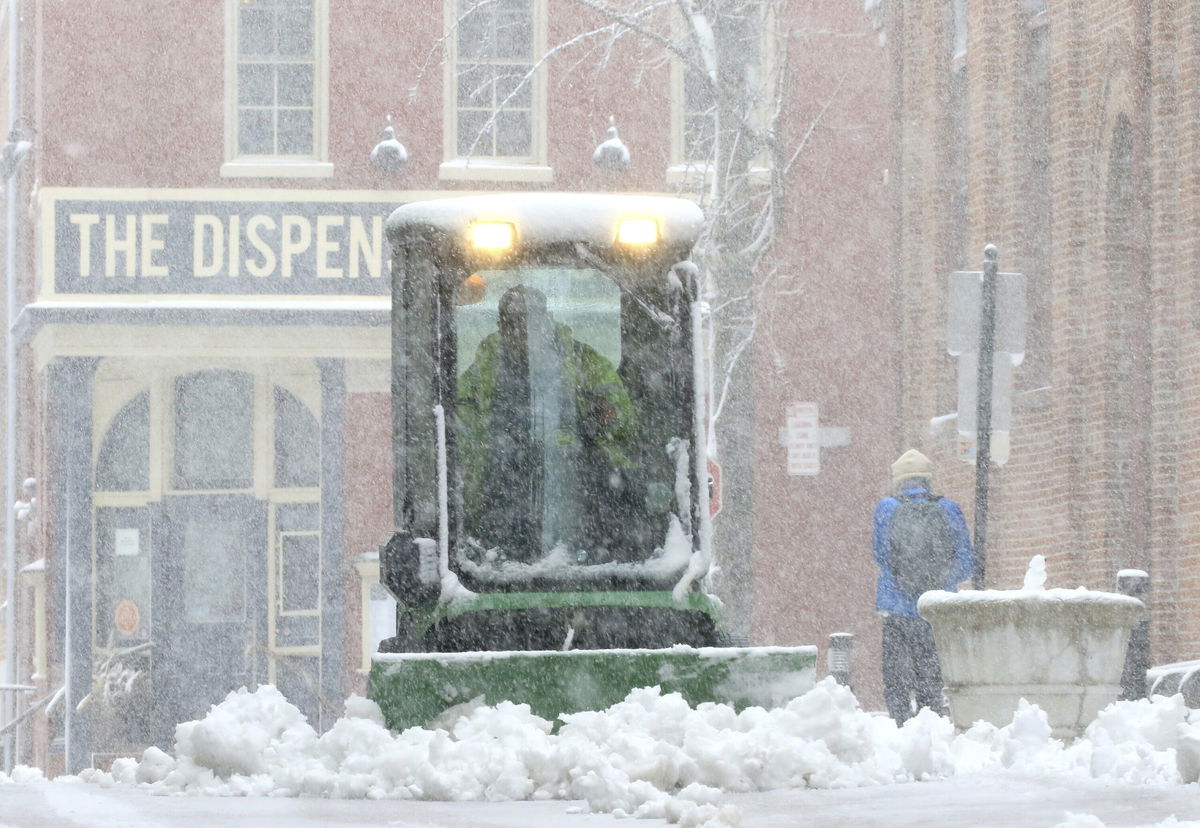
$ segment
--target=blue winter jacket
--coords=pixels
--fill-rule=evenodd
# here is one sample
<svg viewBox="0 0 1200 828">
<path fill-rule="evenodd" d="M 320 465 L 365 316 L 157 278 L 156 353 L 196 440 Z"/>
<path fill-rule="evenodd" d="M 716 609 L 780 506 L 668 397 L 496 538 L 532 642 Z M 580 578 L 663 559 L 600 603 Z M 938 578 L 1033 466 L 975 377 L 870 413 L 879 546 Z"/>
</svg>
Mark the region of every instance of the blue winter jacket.
<svg viewBox="0 0 1200 828">
<path fill-rule="evenodd" d="M 876 605 L 877 610 L 899 616 L 918 617 L 915 597 L 907 595 L 898 587 L 890 568 L 890 535 L 892 516 L 900 502 L 895 495 L 883 499 L 877 504 L 874 514 L 872 543 L 874 556 L 879 568 Z M 957 585 L 971 576 L 975 563 L 975 555 L 962 511 L 955 502 L 943 497 L 939 501 L 948 518 L 955 545 L 954 565 L 944 589 L 957 592 Z M 918 483 L 897 493 L 903 495 L 929 491 Z"/>
</svg>

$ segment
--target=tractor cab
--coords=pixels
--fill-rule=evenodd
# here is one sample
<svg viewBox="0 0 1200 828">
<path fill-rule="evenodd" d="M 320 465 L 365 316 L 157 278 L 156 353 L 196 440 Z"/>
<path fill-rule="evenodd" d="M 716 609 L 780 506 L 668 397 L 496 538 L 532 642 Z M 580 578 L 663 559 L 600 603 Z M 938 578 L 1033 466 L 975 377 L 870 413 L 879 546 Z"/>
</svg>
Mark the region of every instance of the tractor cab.
<svg viewBox="0 0 1200 828">
<path fill-rule="evenodd" d="M 394 254 L 393 353 L 397 524 L 404 528 L 391 546 L 417 570 L 383 575 L 402 603 L 447 587 L 479 591 L 610 589 L 671 589 L 683 576 L 700 541 L 695 454 L 696 422 L 692 319 L 695 284 L 686 260 L 703 220 L 695 204 L 677 199 L 564 194 L 457 198 L 407 205 L 396 210 L 387 226 Z"/>
</svg>

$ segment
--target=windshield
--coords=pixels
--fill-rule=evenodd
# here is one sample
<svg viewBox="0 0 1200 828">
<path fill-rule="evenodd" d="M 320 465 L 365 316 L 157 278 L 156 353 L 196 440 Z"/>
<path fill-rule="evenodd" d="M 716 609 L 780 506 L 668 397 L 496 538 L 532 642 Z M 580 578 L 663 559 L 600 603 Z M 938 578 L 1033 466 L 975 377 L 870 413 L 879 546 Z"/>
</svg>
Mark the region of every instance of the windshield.
<svg viewBox="0 0 1200 828">
<path fill-rule="evenodd" d="M 457 355 L 456 445 L 461 499 L 463 565 L 469 570 L 558 569 L 599 564 L 640 562 L 661 556 L 672 514 L 679 511 L 674 472 L 687 421 L 678 409 L 679 382 L 670 380 L 670 318 L 651 311 L 653 298 L 625 294 L 607 274 L 592 268 L 526 267 L 476 272 L 460 286 L 456 313 Z"/>
</svg>

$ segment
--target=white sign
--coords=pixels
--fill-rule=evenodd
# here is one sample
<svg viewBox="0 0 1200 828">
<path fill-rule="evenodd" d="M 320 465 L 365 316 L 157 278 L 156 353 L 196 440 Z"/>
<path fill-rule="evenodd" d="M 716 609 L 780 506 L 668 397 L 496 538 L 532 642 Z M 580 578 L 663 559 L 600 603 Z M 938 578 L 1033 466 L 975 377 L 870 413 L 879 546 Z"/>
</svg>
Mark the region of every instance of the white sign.
<svg viewBox="0 0 1200 828">
<path fill-rule="evenodd" d="M 992 431 L 1008 431 L 1011 427 L 1013 364 L 1008 353 L 997 351 L 994 355 L 993 365 L 990 426 Z M 978 375 L 978 352 L 971 351 L 961 354 L 958 358 L 959 365 L 957 402 L 958 408 L 957 428 L 960 433 L 972 433 L 976 431 Z"/>
<path fill-rule="evenodd" d="M 116 528 L 114 531 L 114 552 L 115 556 L 136 556 L 140 553 L 139 545 L 139 530 L 136 528 Z"/>
<path fill-rule="evenodd" d="M 785 430 L 787 455 L 787 474 L 794 476 L 809 476 L 818 474 L 820 469 L 819 416 L 817 403 L 801 402 L 788 405 Z"/>
<path fill-rule="evenodd" d="M 979 272 L 953 272 L 949 279 L 947 318 L 947 350 L 953 356 L 968 352 L 977 351 L 979 347 L 983 273 Z M 1026 280 L 1022 273 L 996 273 L 996 298 L 994 324 L 994 347 L 997 352 L 1003 351 L 1011 355 L 1013 366 L 1022 363 L 1025 348 Z"/>
</svg>

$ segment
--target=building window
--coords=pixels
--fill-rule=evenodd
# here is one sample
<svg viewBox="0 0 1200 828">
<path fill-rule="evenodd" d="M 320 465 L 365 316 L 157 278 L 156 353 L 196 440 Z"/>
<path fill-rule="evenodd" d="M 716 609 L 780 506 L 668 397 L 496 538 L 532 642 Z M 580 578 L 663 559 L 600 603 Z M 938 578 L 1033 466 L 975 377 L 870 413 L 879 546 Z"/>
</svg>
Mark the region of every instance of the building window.
<svg viewBox="0 0 1200 828">
<path fill-rule="evenodd" d="M 254 457 L 254 377 L 246 373 L 227 371 L 204 371 L 178 378 L 175 383 L 174 432 L 174 485 L 179 490 L 248 489 L 253 485 Z"/>
<path fill-rule="evenodd" d="M 544 20 L 545 0 L 448 0 L 448 41 L 452 53 L 447 65 L 447 87 L 446 162 L 441 169 L 442 177 L 525 179 L 531 177 L 547 180 L 548 168 L 539 174 L 532 169 L 545 165 L 544 82 L 537 64 L 545 49 Z M 509 175 L 495 173 L 505 169 L 512 171 Z"/>
<path fill-rule="evenodd" d="M 972 255 L 983 252 L 968 250 L 969 224 L 970 159 L 968 77 L 965 67 L 961 67 L 950 75 L 947 118 L 943 134 L 945 139 L 944 149 L 947 178 L 947 193 L 946 214 L 948 223 L 947 242 L 947 254 L 952 265 L 967 263 L 975 264 Z"/>
<path fill-rule="evenodd" d="M 684 20 L 676 20 L 676 39 L 683 57 L 673 60 L 671 85 L 672 134 L 671 163 L 667 178 L 674 183 L 697 184 L 714 168 L 719 139 L 727 141 L 727 147 L 745 149 L 751 172 L 765 172 L 770 162 L 755 133 L 768 129 L 771 114 L 768 105 L 773 98 L 773 17 L 767 8 L 751 4 L 739 15 L 729 15 L 713 23 L 713 35 L 725 45 L 723 63 L 718 71 L 734 80 L 718 79 L 717 83 L 744 83 L 742 94 L 729 97 L 746 105 L 741 113 L 728 113 L 736 123 L 722 124 L 718 113 L 716 90 L 709 68 L 700 50 L 701 39 Z M 734 54 L 741 63 L 735 67 L 729 62 Z"/>
<path fill-rule="evenodd" d="M 105 434 L 101 444 L 95 471 L 95 489 L 102 491 L 144 491 L 150 488 L 149 392 L 142 392 L 122 408 Z"/>
<path fill-rule="evenodd" d="M 270 622 L 270 649 L 272 654 L 268 677 L 314 724 L 320 720 L 319 689 L 321 682 L 321 616 L 322 612 L 320 504 L 310 503 L 278 503 L 274 508 L 275 552 L 272 563 Z"/>
<path fill-rule="evenodd" d="M 690 63 L 683 72 L 682 111 L 682 161 L 705 165 L 712 156 L 715 145 L 717 115 L 715 98 L 712 85 L 702 68 Z"/>
<path fill-rule="evenodd" d="M 238 57 L 238 150 L 241 155 L 310 156 L 313 149 L 314 82 L 313 23 L 311 5 L 285 0 L 250 0 L 239 9 Z"/>
<path fill-rule="evenodd" d="M 128 644 L 130 639 L 149 640 L 152 621 L 152 593 L 150 508 L 144 507 L 97 507 L 95 511 L 96 617 L 101 623 L 97 631 L 100 642 L 111 639 L 118 644 Z M 119 626 L 113 623 L 123 602 L 131 602 L 136 611 Z"/>
<path fill-rule="evenodd" d="M 318 422 L 307 406 L 291 393 L 277 386 L 275 390 L 275 425 L 274 429 L 275 461 L 274 475 L 276 488 L 320 486 L 320 432 Z"/>
<path fill-rule="evenodd" d="M 231 5 L 227 51 L 227 162 L 221 171 L 225 175 L 289 176 L 327 174 L 325 125 L 326 113 L 327 41 L 324 24 L 328 0 L 227 0 Z"/>
<path fill-rule="evenodd" d="M 459 0 L 460 17 L 456 39 L 457 49 L 456 73 L 457 95 L 457 155 L 464 158 L 475 155 L 526 160 L 532 156 L 532 118 L 533 24 L 530 0 Z"/>
<path fill-rule="evenodd" d="M 179 546 L 170 551 L 181 559 L 183 564 L 182 604 L 186 620 L 190 623 L 226 623 L 247 620 L 246 556 L 249 552 L 245 527 L 237 522 L 231 522 L 219 516 L 198 510 L 186 517 L 181 528 Z"/>
</svg>

